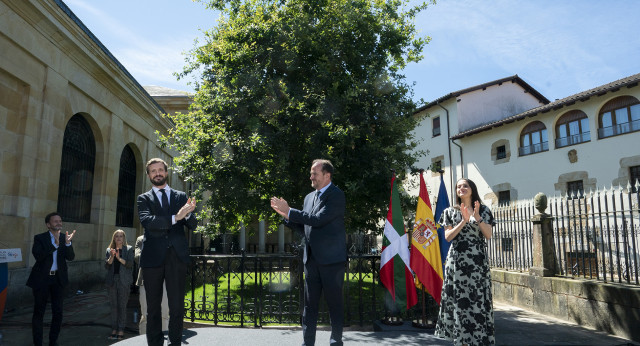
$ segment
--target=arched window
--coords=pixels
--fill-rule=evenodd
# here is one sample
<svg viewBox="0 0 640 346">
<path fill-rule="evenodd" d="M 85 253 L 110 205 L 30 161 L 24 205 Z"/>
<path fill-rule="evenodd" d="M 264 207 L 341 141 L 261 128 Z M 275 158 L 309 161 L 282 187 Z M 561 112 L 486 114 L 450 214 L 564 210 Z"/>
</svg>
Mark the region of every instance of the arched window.
<svg viewBox="0 0 640 346">
<path fill-rule="evenodd" d="M 76 114 L 69 120 L 64 133 L 60 173 L 57 209 L 64 221 L 86 223 L 90 222 L 93 181 L 96 152 L 95 140 L 89 124 L 82 116 Z"/>
<path fill-rule="evenodd" d="M 520 142 L 519 155 L 522 156 L 528 155 L 543 151 L 548 151 L 548 139 L 547 130 L 545 126 L 541 121 L 535 121 L 528 124 L 522 131 L 520 137 Z"/>
<path fill-rule="evenodd" d="M 621 96 L 607 102 L 600 111 L 599 116 L 599 125 L 598 134 L 600 139 L 626 133 L 640 130 L 640 101 L 634 97 L 630 96 Z"/>
<path fill-rule="evenodd" d="M 118 193 L 116 217 L 116 226 L 125 227 L 133 227 L 134 213 L 134 206 L 136 202 L 135 187 L 136 189 L 136 173 L 137 163 L 133 151 L 130 146 L 126 145 L 121 153 L 118 186 Z"/>
<path fill-rule="evenodd" d="M 589 121 L 587 115 L 582 111 L 578 110 L 574 110 L 568 112 L 560 117 L 556 124 L 556 141 L 555 139 L 556 148 L 559 148 L 590 141 Z"/>
</svg>

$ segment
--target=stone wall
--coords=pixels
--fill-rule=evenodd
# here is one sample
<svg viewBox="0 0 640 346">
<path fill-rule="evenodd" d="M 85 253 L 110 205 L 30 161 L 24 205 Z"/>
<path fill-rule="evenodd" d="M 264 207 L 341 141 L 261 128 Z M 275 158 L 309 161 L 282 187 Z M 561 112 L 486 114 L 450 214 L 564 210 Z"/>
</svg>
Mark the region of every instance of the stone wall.
<svg viewBox="0 0 640 346">
<path fill-rule="evenodd" d="M 635 341 L 640 343 L 640 286 L 607 283 L 590 280 L 575 279 L 558 277 L 547 277 L 533 276 L 526 273 L 510 272 L 492 269 L 492 276 L 494 300 L 540 313 L 592 328 Z"/>
<path fill-rule="evenodd" d="M 132 228 L 116 227 L 116 220 L 120 160 L 124 147 L 129 146 L 134 154 L 137 166 L 135 195 L 151 188 L 143 166 L 150 157 L 162 157 L 170 164 L 176 153 L 158 144 L 156 130 L 165 133 L 173 124 L 161 114 L 167 112 L 90 33 L 62 2 L 51 0 L 0 0 L 0 179 L 4 182 L 0 186 L 0 248 L 21 248 L 23 261 L 9 263 L 9 282 L 6 307 L 10 308 L 20 304 L 32 304 L 32 292 L 25 284 L 35 260 L 31 254 L 34 236 L 46 231 L 44 216 L 57 209 L 64 133 L 70 119 L 77 114 L 89 123 L 95 142 L 95 163 L 93 173 L 90 220 L 85 223 L 64 222 L 63 231 L 78 230 L 73 240 L 76 259 L 69 263 L 70 284 L 68 291 L 85 290 L 102 282 L 105 270 L 101 263 L 113 232 L 119 228 L 125 229 L 129 245 L 133 245 L 142 229 L 136 217 Z M 170 111 L 175 112 L 189 105 L 189 96 L 171 98 Z M 186 190 L 186 185 L 177 174 L 170 173 L 169 183 L 172 188 Z"/>
</svg>

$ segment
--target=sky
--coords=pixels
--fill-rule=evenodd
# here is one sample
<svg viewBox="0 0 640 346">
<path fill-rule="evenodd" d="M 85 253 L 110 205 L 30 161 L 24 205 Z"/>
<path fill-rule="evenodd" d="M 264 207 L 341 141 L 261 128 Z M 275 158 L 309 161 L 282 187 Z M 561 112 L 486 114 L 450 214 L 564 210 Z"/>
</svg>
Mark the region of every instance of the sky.
<svg viewBox="0 0 640 346">
<path fill-rule="evenodd" d="M 640 72 L 640 30 L 637 24 L 637 16 L 640 11 L 640 1 L 634 0 L 438 0 L 436 5 L 431 5 L 415 19 L 419 35 L 432 37 L 423 52 L 424 60 L 409 65 L 404 71 L 408 83 L 413 83 L 413 100 L 430 102 L 449 93 L 516 74 L 550 100 L 560 99 Z M 186 63 L 183 54 L 193 48 L 196 38 L 203 42 L 203 32 L 216 26 L 218 13 L 207 9 L 200 3 L 187 0 L 63 0 L 76 15 L 142 85 L 153 85 L 192 92 L 191 76 L 179 81 L 172 73 L 181 72 Z"/>
</svg>

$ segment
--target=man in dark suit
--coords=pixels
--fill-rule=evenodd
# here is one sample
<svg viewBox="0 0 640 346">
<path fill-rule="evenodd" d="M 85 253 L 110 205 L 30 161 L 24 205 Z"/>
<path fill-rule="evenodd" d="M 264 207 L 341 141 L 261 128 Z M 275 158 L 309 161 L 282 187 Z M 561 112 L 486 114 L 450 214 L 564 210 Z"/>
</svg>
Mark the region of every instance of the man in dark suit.
<svg viewBox="0 0 640 346">
<path fill-rule="evenodd" d="M 329 160 L 314 160 L 310 173 L 311 186 L 316 190 L 307 195 L 304 200 L 303 210 L 291 209 L 285 199 L 273 197 L 271 201 L 271 207 L 278 213 L 285 218 L 287 226 L 303 234 L 305 242 L 303 258 L 305 278 L 305 305 L 303 315 L 303 333 L 304 345 L 311 346 L 315 343 L 316 330 L 320 296 L 323 291 L 329 310 L 332 330 L 330 344 L 342 346 L 343 314 L 343 285 L 347 258 L 346 249 L 346 235 L 344 223 L 345 205 L 345 197 L 343 192 L 331 182 L 333 175 L 333 166 Z"/>
<path fill-rule="evenodd" d="M 142 270 L 147 298 L 147 345 L 164 345 L 164 339 L 162 331 L 161 303 L 163 296 L 163 282 L 166 286 L 170 314 L 169 325 L 169 342 L 172 346 L 181 344 L 184 312 L 184 290 L 188 266 L 190 262 L 189 250 L 184 230 L 185 226 L 191 229 L 195 228 L 197 221 L 193 212 L 196 206 L 195 201 L 190 198 L 183 192 L 172 189 L 167 185 L 168 172 L 166 163 L 162 159 L 155 158 L 148 161 L 146 168 L 147 174 L 153 186 L 151 190 L 138 196 L 137 203 L 140 222 L 144 228 L 144 242 L 140 258 L 140 266 Z"/>
<path fill-rule="evenodd" d="M 71 241 L 75 234 L 75 230 L 71 233 L 61 234 L 62 224 L 61 216 L 54 212 L 45 216 L 45 221 L 48 231 L 35 236 L 33 241 L 32 254 L 36 260 L 29 277 L 26 285 L 32 288 L 34 299 L 34 309 L 32 319 L 32 333 L 34 345 L 39 346 L 43 344 L 43 320 L 46 308 L 48 297 L 51 296 L 52 319 L 49 334 L 49 345 L 56 345 L 62 324 L 64 288 L 68 283 L 67 261 L 73 260 L 75 256 Z"/>
</svg>

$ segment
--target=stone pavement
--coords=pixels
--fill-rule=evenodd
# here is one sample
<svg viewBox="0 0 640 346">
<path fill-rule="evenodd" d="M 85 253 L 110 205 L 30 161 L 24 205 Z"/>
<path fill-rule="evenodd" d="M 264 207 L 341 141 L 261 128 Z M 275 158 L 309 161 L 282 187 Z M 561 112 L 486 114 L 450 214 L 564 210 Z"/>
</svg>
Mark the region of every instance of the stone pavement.
<svg viewBox="0 0 640 346">
<path fill-rule="evenodd" d="M 640 345 L 628 340 L 497 302 L 494 301 L 497 345 Z M 59 342 L 60 346 L 76 345 L 89 346 L 114 345 L 121 346 L 146 345 L 146 338 L 137 334 L 137 326 L 132 322 L 137 296 L 132 294 L 129 305 L 129 319 L 124 340 L 117 342 L 106 339 L 110 330 L 108 301 L 105 289 L 74 295 L 66 299 L 62 330 Z M 184 330 L 183 345 L 198 346 L 224 345 L 243 346 L 280 345 L 299 345 L 303 342 L 301 328 L 261 328 L 195 327 Z M 381 331 L 374 331 L 373 327 L 363 328 L 347 328 L 344 333 L 344 345 L 451 345 L 433 336 L 433 330 L 417 329 L 407 325 L 392 327 L 383 325 Z M 31 306 L 25 306 L 4 313 L 0 326 L 2 336 L 3 346 L 22 346 L 31 344 Z M 330 332 L 327 328 L 322 328 L 317 335 L 317 345 L 328 344 Z M 50 310 L 48 306 L 45 324 L 50 320 Z M 48 327 L 45 327 L 45 341 L 48 333 Z"/>
</svg>

